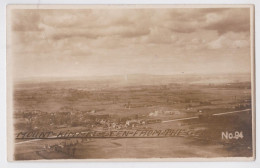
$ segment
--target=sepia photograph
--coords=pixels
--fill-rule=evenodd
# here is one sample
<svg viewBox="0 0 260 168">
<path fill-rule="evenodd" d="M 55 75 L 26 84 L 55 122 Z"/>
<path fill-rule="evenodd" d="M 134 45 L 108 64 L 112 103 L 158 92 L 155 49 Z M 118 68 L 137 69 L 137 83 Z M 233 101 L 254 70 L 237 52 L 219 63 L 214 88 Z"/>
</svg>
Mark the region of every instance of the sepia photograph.
<svg viewBox="0 0 260 168">
<path fill-rule="evenodd" d="M 7 51 L 6 63 L 7 73 L 7 119 L 8 161 L 72 161 L 221 161 L 253 161 L 255 157 L 255 83 L 254 28 L 254 5 L 249 5 L 8 5 L 6 9 Z"/>
</svg>

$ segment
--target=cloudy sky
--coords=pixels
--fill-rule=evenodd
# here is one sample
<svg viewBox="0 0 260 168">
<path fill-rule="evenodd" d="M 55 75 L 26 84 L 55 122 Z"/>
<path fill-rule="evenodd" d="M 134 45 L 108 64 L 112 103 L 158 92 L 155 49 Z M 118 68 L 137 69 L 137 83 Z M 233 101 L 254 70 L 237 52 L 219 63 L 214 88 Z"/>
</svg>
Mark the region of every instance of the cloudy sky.
<svg viewBox="0 0 260 168">
<path fill-rule="evenodd" d="M 11 13 L 11 45 L 7 47 L 11 48 L 14 67 L 14 76 L 19 78 L 36 77 L 51 77 L 60 76 L 65 77 L 144 73 L 151 74 L 207 73 L 225 73 L 250 72 L 250 12 L 249 8 L 221 8 L 201 9 L 197 8 L 193 9 L 189 8 L 133 9 L 117 9 L 65 9 L 59 10 L 47 9 L 43 10 L 29 9 L 13 9 Z"/>
</svg>

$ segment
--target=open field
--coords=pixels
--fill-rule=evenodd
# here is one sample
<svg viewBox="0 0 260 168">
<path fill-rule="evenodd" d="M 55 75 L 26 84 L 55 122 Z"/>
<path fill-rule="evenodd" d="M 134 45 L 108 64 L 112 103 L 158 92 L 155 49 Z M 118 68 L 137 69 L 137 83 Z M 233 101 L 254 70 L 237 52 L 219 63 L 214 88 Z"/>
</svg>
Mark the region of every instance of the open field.
<svg viewBox="0 0 260 168">
<path fill-rule="evenodd" d="M 252 124 L 251 95 L 251 82 L 239 81 L 224 83 L 207 83 L 193 82 L 189 82 L 184 84 L 180 81 L 174 83 L 169 78 L 167 82 L 159 82 L 149 81 L 143 84 L 132 83 L 128 85 L 109 81 L 99 81 L 97 85 L 92 81 L 76 81 L 20 83 L 15 86 L 14 99 L 15 135 L 21 131 L 39 131 L 48 130 L 63 131 L 67 130 L 76 131 L 102 130 L 106 131 L 117 130 L 152 130 L 183 129 L 192 131 L 197 135 L 190 137 L 136 138 L 76 138 L 60 139 L 20 140 L 16 140 L 15 159 L 20 160 L 51 159 L 63 159 L 67 158 L 76 159 L 82 158 L 86 159 L 119 158 L 160 158 L 221 157 L 252 157 Z M 236 131 L 240 134 L 235 138 L 224 137 L 229 133 L 236 135 Z M 243 111 L 238 113 L 230 113 L 222 115 L 215 114 L 233 111 Z M 177 121 L 178 119 L 191 117 L 193 119 Z"/>
</svg>

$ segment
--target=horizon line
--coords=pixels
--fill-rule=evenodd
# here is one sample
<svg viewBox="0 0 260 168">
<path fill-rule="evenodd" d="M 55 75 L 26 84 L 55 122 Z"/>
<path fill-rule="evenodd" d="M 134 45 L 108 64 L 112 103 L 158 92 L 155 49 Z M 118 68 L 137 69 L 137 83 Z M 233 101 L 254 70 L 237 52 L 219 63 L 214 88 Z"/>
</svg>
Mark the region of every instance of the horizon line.
<svg viewBox="0 0 260 168">
<path fill-rule="evenodd" d="M 204 75 L 202 76 L 211 75 L 243 75 L 251 75 L 251 72 L 231 72 L 225 73 L 221 72 L 211 73 L 190 73 L 180 72 L 182 73 L 166 74 L 158 74 L 140 73 L 133 73 L 119 74 L 101 75 L 92 75 L 86 76 L 88 75 L 82 76 L 49 76 L 33 76 L 18 78 L 13 78 L 14 81 L 16 81 L 30 80 L 35 79 L 69 79 L 86 78 L 105 77 L 120 76 L 137 75 L 157 76 L 169 76 L 186 75 Z"/>
</svg>

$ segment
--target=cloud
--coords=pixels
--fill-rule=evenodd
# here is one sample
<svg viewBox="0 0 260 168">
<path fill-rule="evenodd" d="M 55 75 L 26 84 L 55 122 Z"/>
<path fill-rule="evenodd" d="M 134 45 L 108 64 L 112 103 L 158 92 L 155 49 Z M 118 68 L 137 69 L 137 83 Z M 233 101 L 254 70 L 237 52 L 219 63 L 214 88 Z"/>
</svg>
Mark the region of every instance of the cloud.
<svg viewBox="0 0 260 168">
<path fill-rule="evenodd" d="M 167 28 L 169 28 L 172 32 L 183 33 L 191 33 L 196 31 L 200 29 L 213 30 L 217 31 L 220 35 L 230 31 L 235 32 L 244 32 L 250 30 L 250 8 L 207 8 L 203 9 L 199 8 L 192 9 L 188 7 L 185 11 L 185 13 L 183 9 L 173 9 L 166 12 L 163 19 L 162 25 Z"/>
<path fill-rule="evenodd" d="M 201 49 L 207 47 L 212 48 L 221 48 L 228 45 L 242 47 L 247 46 L 247 39 L 238 39 L 238 41 L 225 36 L 218 37 L 210 40 L 208 36 L 213 37 L 215 33 L 208 34 L 204 31 L 215 31 L 222 35 L 229 32 L 234 32 L 236 33 L 249 31 L 249 9 L 207 8 L 203 9 L 199 8 L 171 9 L 165 9 L 111 9 L 107 10 L 101 9 L 94 10 L 90 9 L 78 10 L 17 10 L 13 11 L 13 30 L 17 32 L 21 32 L 17 38 L 21 42 L 28 44 L 32 41 L 36 44 L 37 39 L 39 44 L 44 45 L 44 41 L 50 45 L 63 40 L 75 39 L 86 42 L 89 45 L 95 45 L 102 48 L 111 48 L 120 47 L 133 44 L 171 44 L 180 48 L 187 49 Z M 234 44 L 225 44 L 224 39 Z M 192 42 L 192 39 L 199 39 L 197 43 Z M 38 36 L 34 32 L 38 32 Z M 195 37 L 198 35 L 202 37 Z"/>
<path fill-rule="evenodd" d="M 40 19 L 41 17 L 39 13 L 35 12 L 37 10 L 22 10 L 16 9 L 18 10 L 13 10 L 12 15 L 12 30 L 17 31 L 41 31 L 43 30 L 39 27 Z"/>
<path fill-rule="evenodd" d="M 245 48 L 249 48 L 250 44 L 249 37 L 247 34 L 248 33 L 238 33 L 230 32 L 225 34 L 224 34 L 220 36 L 215 40 L 214 40 L 209 43 L 208 44 L 208 48 L 211 49 L 218 49 L 227 48 L 232 49 Z"/>
<path fill-rule="evenodd" d="M 173 32 L 182 33 L 191 33 L 196 31 L 204 27 L 207 20 L 207 17 L 205 17 L 209 14 L 216 13 L 219 15 L 223 15 L 221 14 L 227 10 L 228 9 L 220 8 L 204 8 L 206 9 L 200 8 L 190 8 L 180 9 L 176 8 L 178 9 L 171 9 L 166 12 L 162 19 L 164 20 L 163 25 L 165 27 L 169 29 Z"/>
<path fill-rule="evenodd" d="M 158 68 L 157 73 L 166 73 L 173 72 L 185 69 L 184 65 L 189 65 L 188 69 L 196 71 L 194 68 L 193 63 L 197 61 L 197 68 L 201 67 L 201 62 L 205 63 L 210 62 L 216 66 L 221 65 L 226 60 L 233 60 L 230 62 L 238 63 L 238 67 L 242 66 L 249 59 L 248 54 L 250 42 L 249 39 L 249 20 L 250 18 L 248 9 L 244 9 L 216 8 L 208 9 L 195 8 L 191 9 L 187 8 L 178 9 L 172 8 L 148 9 L 110 9 L 54 10 L 50 9 L 42 10 L 14 10 L 12 14 L 12 42 L 11 47 L 14 58 L 21 66 L 17 68 L 17 72 L 22 76 L 43 74 L 47 76 L 49 72 L 45 71 L 45 67 L 53 67 L 52 72 L 57 74 L 67 71 L 72 77 L 74 73 L 82 74 L 86 73 L 95 74 L 99 71 L 99 66 L 102 65 L 104 74 L 118 72 L 119 74 L 123 70 L 131 72 L 135 70 L 142 72 L 148 71 L 155 72 L 154 66 Z M 67 66 L 72 66 L 73 71 L 68 69 Z M 160 70 L 165 68 L 165 72 Z M 218 71 L 217 68 L 212 71 Z M 226 55 L 230 55 L 228 59 Z"/>
<path fill-rule="evenodd" d="M 221 34 L 231 31 L 236 32 L 249 31 L 249 9 L 243 8 L 234 9 L 222 8 L 216 8 L 204 9 L 196 8 L 194 9 L 189 8 L 185 9 L 149 9 L 101 10 L 103 9 L 95 10 L 88 9 L 82 10 L 15 10 L 13 13 L 13 31 L 43 31 L 45 28 L 47 32 L 52 28 L 56 31 L 52 31 L 52 37 L 57 39 L 73 37 L 73 36 L 89 38 L 97 38 L 100 36 L 120 36 L 126 38 L 141 37 L 150 34 L 150 30 L 158 27 L 162 27 L 168 29 L 174 33 L 191 33 L 201 29 L 214 30 Z"/>
<path fill-rule="evenodd" d="M 166 43 L 167 44 L 172 43 L 175 39 L 174 35 L 172 35 L 171 31 L 169 29 L 162 27 L 155 27 L 150 29 L 150 33 L 148 37 L 147 35 L 144 39 L 143 38 L 144 42 L 157 44 L 162 44 Z"/>
<path fill-rule="evenodd" d="M 202 27 L 205 29 L 212 30 L 216 30 L 219 34 L 223 34 L 229 32 L 249 32 L 250 28 L 250 10 L 246 8 L 242 9 L 232 9 L 222 12 L 221 14 L 217 13 L 211 13 L 206 15 L 207 21 L 206 19 L 206 24 Z"/>
<path fill-rule="evenodd" d="M 74 13 L 70 12 L 63 15 L 62 13 L 52 13 L 50 14 L 46 13 L 42 14 L 42 22 L 40 27 L 43 28 L 50 37 L 58 40 L 64 38 L 80 37 L 84 38 L 95 39 L 100 37 L 111 36 L 118 36 L 124 38 L 132 38 L 139 37 L 150 34 L 149 24 L 145 25 L 145 18 L 141 15 L 134 13 L 134 11 L 123 11 L 99 10 L 95 11 L 87 10 L 87 12 L 83 11 L 82 13 Z M 118 15 L 114 15 L 118 13 L 119 11 Z"/>
</svg>

